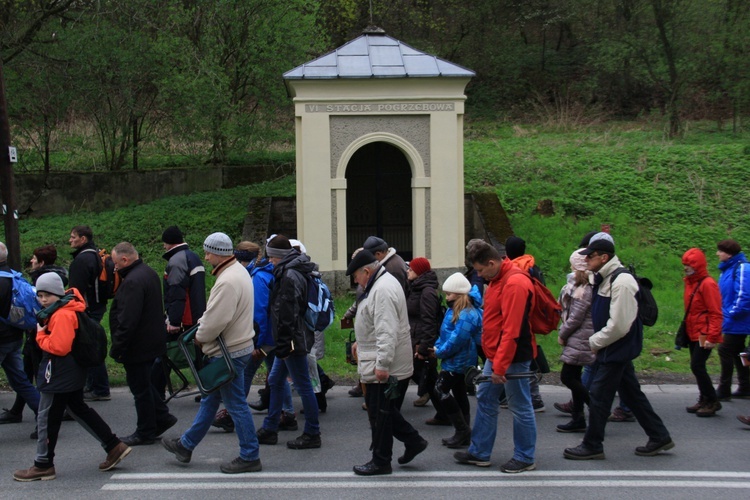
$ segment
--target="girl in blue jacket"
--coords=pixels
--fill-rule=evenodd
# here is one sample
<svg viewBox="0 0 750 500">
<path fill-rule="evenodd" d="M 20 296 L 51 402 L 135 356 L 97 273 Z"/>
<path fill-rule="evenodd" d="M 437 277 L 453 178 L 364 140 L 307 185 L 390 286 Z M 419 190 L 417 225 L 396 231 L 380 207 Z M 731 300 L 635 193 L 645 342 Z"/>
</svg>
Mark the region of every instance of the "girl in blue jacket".
<svg viewBox="0 0 750 500">
<path fill-rule="evenodd" d="M 431 397 L 438 414 L 444 413 L 450 420 L 455 429 L 455 433 L 452 437 L 443 439 L 442 444 L 450 448 L 458 448 L 470 445 L 471 431 L 468 423 L 470 419 L 470 408 L 463 374 L 467 368 L 475 365 L 477 360 L 477 345 L 481 345 L 482 317 L 481 296 L 477 287 L 472 285 L 461 273 L 455 273 L 446 279 L 443 286 L 449 308 L 446 313 L 441 326 L 440 335 L 434 346 L 435 356 L 441 359 L 441 370 Z"/>
</svg>

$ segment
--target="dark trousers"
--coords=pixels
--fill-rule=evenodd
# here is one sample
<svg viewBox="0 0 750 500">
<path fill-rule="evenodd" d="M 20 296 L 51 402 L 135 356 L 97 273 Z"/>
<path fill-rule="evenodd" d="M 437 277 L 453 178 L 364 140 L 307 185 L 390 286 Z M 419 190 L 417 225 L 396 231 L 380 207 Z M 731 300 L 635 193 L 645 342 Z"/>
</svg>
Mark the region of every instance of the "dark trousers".
<svg viewBox="0 0 750 500">
<path fill-rule="evenodd" d="M 393 441 L 394 437 L 408 446 L 413 446 L 420 442 L 421 438 L 418 432 L 402 415 L 400 411 L 409 383 L 409 379 L 405 379 L 398 382 L 399 397 L 393 400 L 388 400 L 385 394 L 388 384 L 366 383 L 365 400 L 372 433 L 372 461 L 377 465 L 391 464 Z"/>
<path fill-rule="evenodd" d="M 83 401 L 83 390 L 79 390 L 67 393 L 41 393 L 38 417 L 37 421 L 38 429 L 37 452 L 34 465 L 40 468 L 48 468 L 54 466 L 55 449 L 63 416 L 66 408 L 76 421 L 88 432 L 99 441 L 107 454 L 121 442 L 114 434 L 106 422 L 91 408 Z"/>
<path fill-rule="evenodd" d="M 456 413 L 460 411 L 464 416 L 467 423 L 470 422 L 470 405 L 467 393 L 464 374 L 446 371 L 441 371 L 438 376 L 437 381 L 432 391 L 432 400 L 438 415 L 447 415 Z"/>
<path fill-rule="evenodd" d="M 707 402 L 715 402 L 717 398 L 716 390 L 714 388 L 713 383 L 706 369 L 706 363 L 713 349 L 707 349 L 701 348 L 698 341 L 693 342 L 691 341 L 689 345 L 690 355 L 690 368 L 696 379 L 701 399 Z"/>
<path fill-rule="evenodd" d="M 421 360 L 415 357 L 413 364 L 414 370 L 412 378 L 418 385 L 417 395 L 421 397 L 423 395 L 429 393 L 433 390 L 437 377 L 437 359 L 434 358 Z"/>
<path fill-rule="evenodd" d="M 745 350 L 746 335 L 734 334 L 724 334 L 722 342 L 718 347 L 718 351 L 721 369 L 718 389 L 719 397 L 729 396 L 731 392 L 732 378 L 734 370 L 736 367 L 738 383 L 738 390 L 741 392 L 746 392 L 750 393 L 750 367 L 743 367 L 739 354 Z"/>
<path fill-rule="evenodd" d="M 133 395 L 137 416 L 136 434 L 145 439 L 152 439 L 156 438 L 157 423 L 166 423 L 169 411 L 167 406 L 159 395 L 151 380 L 151 371 L 154 361 L 150 361 L 135 363 L 125 363 L 126 381 Z"/>
<path fill-rule="evenodd" d="M 584 411 L 584 404 L 589 404 L 590 400 L 589 391 L 582 381 L 582 376 L 583 366 L 571 365 L 564 363 L 561 368 L 560 377 L 562 383 L 571 390 L 573 405 L 573 411 L 579 413 Z"/>
<path fill-rule="evenodd" d="M 598 363 L 594 373 L 590 391 L 590 421 L 582 443 L 588 448 L 595 451 L 603 451 L 603 445 L 605 429 L 615 395 L 619 391 L 621 397 L 629 406 L 635 417 L 650 439 L 657 441 L 667 440 L 670 436 L 660 417 L 656 414 L 647 398 L 641 389 L 637 379 L 632 361 L 625 362 Z"/>
</svg>

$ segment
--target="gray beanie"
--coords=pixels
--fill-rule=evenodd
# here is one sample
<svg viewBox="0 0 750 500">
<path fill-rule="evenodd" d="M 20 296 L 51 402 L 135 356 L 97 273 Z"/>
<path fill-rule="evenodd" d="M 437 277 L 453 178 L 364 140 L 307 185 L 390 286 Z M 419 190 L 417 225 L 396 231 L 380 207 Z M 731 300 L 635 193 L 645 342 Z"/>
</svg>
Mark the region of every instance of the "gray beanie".
<svg viewBox="0 0 750 500">
<path fill-rule="evenodd" d="M 220 232 L 216 232 L 209 235 L 205 240 L 203 246 L 205 252 L 214 254 L 220 256 L 232 256 L 234 252 L 232 241 L 228 235 Z"/>
<path fill-rule="evenodd" d="M 42 291 L 61 297 L 65 295 L 64 285 L 60 276 L 54 272 L 47 272 L 38 277 L 36 284 L 36 288 L 37 292 Z"/>
</svg>

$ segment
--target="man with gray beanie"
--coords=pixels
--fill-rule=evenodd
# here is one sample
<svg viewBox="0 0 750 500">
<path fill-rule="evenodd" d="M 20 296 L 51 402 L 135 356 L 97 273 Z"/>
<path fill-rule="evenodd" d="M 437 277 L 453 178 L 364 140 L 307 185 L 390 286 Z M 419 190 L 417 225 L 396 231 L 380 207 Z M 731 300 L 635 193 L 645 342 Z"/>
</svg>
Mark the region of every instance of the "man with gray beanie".
<svg viewBox="0 0 750 500">
<path fill-rule="evenodd" d="M 210 294 L 206 310 L 201 319 L 195 338 L 196 343 L 209 358 L 208 363 L 218 362 L 221 353 L 217 338 L 222 336 L 237 374 L 242 374 L 253 356 L 255 332 L 253 328 L 254 292 L 252 280 L 248 279 L 247 271 L 234 257 L 232 240 L 224 233 L 216 232 L 208 236 L 204 242 L 205 260 L 213 267 L 212 274 L 217 277 Z M 238 457 L 220 466 L 221 472 L 230 474 L 262 471 L 258 441 L 253 420 L 245 398 L 244 378 L 238 375 L 228 384 L 202 398 L 198 412 L 190 428 L 179 437 L 162 439 L 162 445 L 181 462 L 187 463 L 191 460 L 193 451 L 206 435 L 211 426 L 220 403 L 223 402 L 234 423 L 234 429 L 239 439 L 240 453 Z"/>
</svg>

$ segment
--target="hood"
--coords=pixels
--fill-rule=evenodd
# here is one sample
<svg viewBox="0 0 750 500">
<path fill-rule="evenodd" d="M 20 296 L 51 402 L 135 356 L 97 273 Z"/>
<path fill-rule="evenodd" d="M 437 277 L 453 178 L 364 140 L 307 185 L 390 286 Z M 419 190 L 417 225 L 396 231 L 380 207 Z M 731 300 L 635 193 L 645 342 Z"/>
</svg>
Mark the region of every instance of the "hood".
<svg viewBox="0 0 750 500">
<path fill-rule="evenodd" d="M 685 281 L 689 282 L 702 279 L 708 276 L 706 255 L 698 248 L 690 248 L 682 257 L 682 264 L 692 267 L 695 271 L 692 275 L 684 277 Z"/>
<path fill-rule="evenodd" d="M 273 274 L 274 267 L 272 263 L 266 259 L 264 259 L 259 262 L 255 263 L 255 262 L 248 265 L 247 268 L 251 276 L 253 276 L 262 270 Z"/>
<path fill-rule="evenodd" d="M 76 312 L 81 312 L 85 311 L 86 307 L 85 301 L 79 290 L 75 288 L 71 288 L 66 291 L 66 295 L 67 294 L 73 293 L 74 298 L 64 305 L 62 309 L 67 309 L 72 310 Z"/>
<path fill-rule="evenodd" d="M 410 289 L 416 291 L 420 291 L 425 288 L 433 288 L 437 290 L 439 288 L 437 276 L 434 270 L 430 270 L 425 272 L 416 278 L 411 282 Z"/>
<path fill-rule="evenodd" d="M 297 250 L 293 250 L 289 255 L 282 260 L 274 270 L 274 276 L 279 279 L 287 269 L 293 269 L 305 275 L 312 273 L 315 269 L 315 265 L 306 254 L 302 254 Z"/>
<path fill-rule="evenodd" d="M 535 260 L 533 256 L 528 254 L 525 254 L 511 261 L 521 269 L 527 271 L 532 268 L 535 264 Z"/>
<path fill-rule="evenodd" d="M 481 294 L 477 285 L 473 285 L 468 295 L 470 300 L 475 308 L 480 309 L 483 304 L 483 298 Z"/>
</svg>

